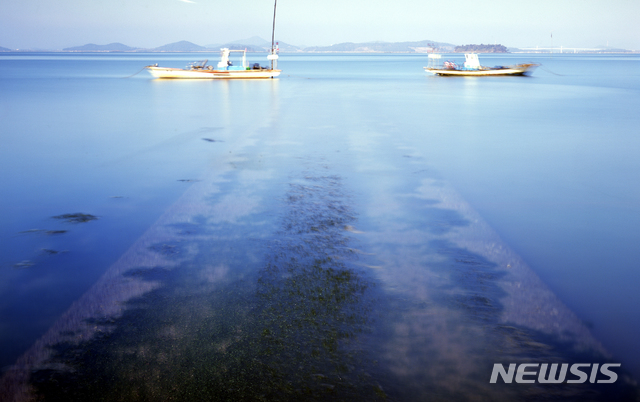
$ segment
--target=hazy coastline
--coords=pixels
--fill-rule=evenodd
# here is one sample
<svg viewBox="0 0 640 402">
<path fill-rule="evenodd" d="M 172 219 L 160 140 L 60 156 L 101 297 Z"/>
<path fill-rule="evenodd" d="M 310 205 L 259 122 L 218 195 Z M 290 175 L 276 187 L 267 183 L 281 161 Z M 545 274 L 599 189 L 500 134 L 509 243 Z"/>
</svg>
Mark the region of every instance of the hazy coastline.
<svg viewBox="0 0 640 402">
<path fill-rule="evenodd" d="M 404 42 L 387 42 L 381 41 L 357 43 L 347 42 L 324 46 L 298 46 L 278 41 L 279 51 L 283 53 L 415 53 L 463 53 L 467 52 L 486 53 L 601 53 L 638 53 L 640 50 L 633 50 L 603 46 L 595 46 L 588 48 L 557 46 L 531 46 L 507 47 L 497 44 L 458 45 L 430 40 Z M 259 37 L 251 38 L 218 44 L 211 44 L 203 46 L 187 41 L 174 42 L 153 48 L 132 47 L 121 43 L 113 43 L 102 45 L 92 43 L 59 49 L 11 49 L 0 46 L 0 52 L 37 52 L 110 53 L 159 53 L 184 52 L 203 53 L 218 52 L 220 48 L 245 49 L 252 53 L 266 53 L 270 51 L 271 43 Z"/>
</svg>

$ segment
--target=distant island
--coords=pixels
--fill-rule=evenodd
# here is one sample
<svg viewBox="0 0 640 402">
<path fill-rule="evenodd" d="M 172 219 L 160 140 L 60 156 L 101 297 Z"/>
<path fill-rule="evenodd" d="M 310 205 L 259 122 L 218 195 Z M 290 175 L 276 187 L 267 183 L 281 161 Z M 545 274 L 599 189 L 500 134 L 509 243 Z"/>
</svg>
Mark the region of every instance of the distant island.
<svg viewBox="0 0 640 402">
<path fill-rule="evenodd" d="M 88 44 L 81 46 L 65 48 L 64 47 L 63 51 L 77 52 L 93 52 L 116 51 L 123 51 L 121 52 L 130 51 L 135 51 L 137 48 L 130 47 L 120 43 L 112 43 L 105 45 Z"/>
<path fill-rule="evenodd" d="M 278 41 L 279 50 L 283 53 L 428 53 L 434 52 L 443 53 L 498 53 L 521 52 L 563 52 L 563 48 L 509 48 L 499 44 L 490 45 L 480 44 L 472 44 L 457 46 L 452 44 L 427 40 L 420 41 L 398 42 L 384 42 L 380 41 L 359 43 L 347 42 L 324 46 L 301 47 Z M 250 38 L 224 43 L 215 43 L 202 46 L 184 40 L 153 48 L 132 47 L 121 43 L 112 43 L 104 45 L 99 45 L 90 43 L 85 45 L 65 48 L 61 50 L 31 49 L 11 49 L 0 47 L 0 52 L 109 52 L 138 52 L 142 53 L 161 52 L 217 52 L 222 48 L 228 48 L 234 50 L 245 50 L 249 52 L 262 53 L 270 52 L 271 42 L 255 36 Z M 639 53 L 639 51 L 632 51 L 607 47 L 597 47 L 588 49 L 564 48 L 564 52 L 595 53 Z"/>
<path fill-rule="evenodd" d="M 508 53 L 508 49 L 504 46 L 499 44 L 489 45 L 479 44 L 481 45 L 470 45 L 456 46 L 453 52 L 462 53 Z"/>
</svg>

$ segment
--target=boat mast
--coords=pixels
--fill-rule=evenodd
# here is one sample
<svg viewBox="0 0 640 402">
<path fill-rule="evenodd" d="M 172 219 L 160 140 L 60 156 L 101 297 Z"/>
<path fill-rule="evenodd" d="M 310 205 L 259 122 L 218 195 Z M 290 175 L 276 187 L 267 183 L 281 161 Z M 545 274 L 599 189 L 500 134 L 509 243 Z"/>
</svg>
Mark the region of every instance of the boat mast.
<svg viewBox="0 0 640 402">
<path fill-rule="evenodd" d="M 272 35 L 272 39 L 271 56 L 275 56 L 275 27 L 276 12 L 277 0 L 275 0 L 274 5 L 274 15 L 273 20 Z M 270 58 L 271 62 L 271 70 L 274 70 L 277 64 L 276 65 L 275 57 L 272 57 Z"/>
</svg>

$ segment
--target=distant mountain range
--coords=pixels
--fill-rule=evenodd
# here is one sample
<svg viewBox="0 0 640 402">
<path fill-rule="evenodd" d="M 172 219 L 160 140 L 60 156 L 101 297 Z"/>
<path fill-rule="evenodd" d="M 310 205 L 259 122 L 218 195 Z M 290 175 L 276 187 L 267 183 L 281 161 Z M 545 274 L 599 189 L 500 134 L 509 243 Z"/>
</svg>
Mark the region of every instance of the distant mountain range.
<svg viewBox="0 0 640 402">
<path fill-rule="evenodd" d="M 185 41 L 180 41 L 173 43 L 167 44 L 150 50 L 158 52 L 189 52 L 206 51 L 209 50 L 205 47 L 197 45 L 191 42 Z"/>
<path fill-rule="evenodd" d="M 424 40 L 423 41 L 401 42 L 374 42 L 354 43 L 350 42 L 335 44 L 328 46 L 300 47 L 278 41 L 280 52 L 300 52 L 315 53 L 336 52 L 381 53 L 423 53 L 436 51 L 441 52 L 462 52 L 466 49 L 473 48 L 471 51 L 483 53 L 488 51 L 481 47 L 490 45 L 466 45 L 462 47 L 447 43 Z M 247 49 L 248 52 L 268 52 L 271 47 L 271 42 L 257 36 L 249 38 L 226 43 L 201 46 L 188 41 L 181 41 L 154 48 L 142 48 L 132 47 L 119 43 L 112 43 L 105 45 L 87 44 L 82 46 L 70 47 L 61 50 L 65 52 L 216 52 L 223 48 L 229 48 L 235 50 Z M 14 50 L 0 47 L 0 52 L 27 51 L 38 51 L 42 52 L 51 51 L 42 49 Z M 603 48 L 602 52 L 630 52 L 622 49 Z M 499 52 L 506 51 L 505 47 L 500 45 Z M 518 51 L 518 48 L 509 48 L 508 51 Z M 499 45 L 492 45 L 495 49 Z M 493 53 L 498 50 L 492 49 Z"/>
<path fill-rule="evenodd" d="M 249 51 L 262 52 L 260 51 L 268 52 L 271 48 L 271 42 L 257 36 L 249 38 L 221 44 L 211 44 L 206 46 L 207 48 L 212 49 L 228 48 L 241 50 L 245 48 Z M 279 41 L 276 41 L 280 50 L 284 52 L 298 52 L 303 50 L 302 48 Z"/>
<path fill-rule="evenodd" d="M 81 46 L 71 47 L 62 49 L 62 51 L 75 52 L 201 52 L 218 51 L 222 48 L 229 48 L 235 50 L 241 50 L 246 49 L 250 52 L 269 52 L 272 43 L 256 36 L 251 38 L 226 43 L 201 46 L 188 41 L 181 41 L 164 45 L 156 48 L 137 48 L 128 46 L 121 43 L 113 43 L 105 45 L 88 44 Z M 279 47 L 281 51 L 299 51 L 303 50 L 298 47 L 280 42 Z"/>
<path fill-rule="evenodd" d="M 114 51 L 135 51 L 137 48 L 130 47 L 126 45 L 119 43 L 113 43 L 105 45 L 87 44 L 82 46 L 72 47 L 63 49 L 63 51 L 80 52 L 105 52 Z"/>
<path fill-rule="evenodd" d="M 106 45 L 86 44 L 81 46 L 69 47 L 61 50 L 67 52 L 205 52 L 218 51 L 222 48 L 228 48 L 236 50 L 246 49 L 250 52 L 268 52 L 271 47 L 271 42 L 256 36 L 250 38 L 223 43 L 201 46 L 188 41 L 181 41 L 154 48 L 142 48 L 132 47 L 119 43 L 111 43 Z M 418 53 L 436 49 L 443 51 L 452 51 L 455 46 L 451 44 L 426 41 L 392 43 L 386 42 L 353 43 L 349 42 L 329 46 L 301 47 L 278 41 L 278 47 L 281 52 L 387 52 Z M 3 51 L 13 51 L 7 49 Z"/>
</svg>

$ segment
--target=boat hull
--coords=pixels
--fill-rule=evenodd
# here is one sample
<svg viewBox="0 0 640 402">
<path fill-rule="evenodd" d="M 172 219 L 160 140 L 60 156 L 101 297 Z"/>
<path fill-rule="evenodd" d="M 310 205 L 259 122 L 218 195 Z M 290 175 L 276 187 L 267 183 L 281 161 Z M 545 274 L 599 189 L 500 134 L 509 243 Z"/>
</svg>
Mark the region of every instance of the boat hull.
<svg viewBox="0 0 640 402">
<path fill-rule="evenodd" d="M 424 67 L 425 71 L 430 72 L 436 75 L 447 76 L 520 76 L 530 74 L 538 65 L 536 64 L 523 64 L 502 68 L 484 68 L 476 70 L 450 69 Z"/>
<path fill-rule="evenodd" d="M 146 68 L 153 77 L 163 79 L 266 79 L 280 76 L 281 70 L 212 70 L 200 69 L 194 70 L 148 66 Z"/>
</svg>

